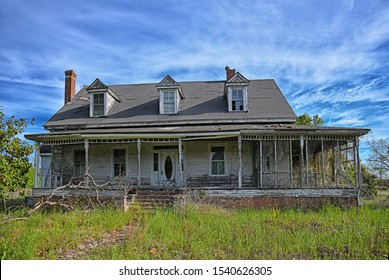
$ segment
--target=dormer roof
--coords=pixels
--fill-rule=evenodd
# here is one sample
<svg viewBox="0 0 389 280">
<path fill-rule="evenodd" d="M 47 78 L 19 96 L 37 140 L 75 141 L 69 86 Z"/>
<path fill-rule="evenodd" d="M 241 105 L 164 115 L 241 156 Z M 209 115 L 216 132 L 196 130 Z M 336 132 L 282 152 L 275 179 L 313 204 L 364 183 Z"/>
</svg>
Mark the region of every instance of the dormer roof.
<svg viewBox="0 0 389 280">
<path fill-rule="evenodd" d="M 226 85 L 240 85 L 249 86 L 247 85 L 251 82 L 241 74 L 238 71 L 232 78 L 226 81 Z"/>
<path fill-rule="evenodd" d="M 248 87 L 250 83 L 250 81 L 241 74 L 238 71 L 237 73 L 233 75 L 230 79 L 225 82 L 224 95 L 226 97 L 228 90 L 227 88 L 230 87 L 238 86 L 243 87 Z"/>
<path fill-rule="evenodd" d="M 182 89 L 180 84 L 175 81 L 170 75 L 167 75 L 166 77 L 159 82 L 156 86 L 156 87 L 158 90 L 169 89 L 178 89 L 179 94 L 182 99 L 185 99 L 185 96 Z"/>
<path fill-rule="evenodd" d="M 111 88 L 104 84 L 100 79 L 96 78 L 91 84 L 90 86 L 86 87 L 86 91 L 90 94 L 97 93 L 101 93 L 108 92 L 117 102 L 121 102 L 120 98 L 111 90 Z"/>
<path fill-rule="evenodd" d="M 103 83 L 100 79 L 96 78 L 91 84 L 91 85 L 86 88 L 86 89 L 88 92 L 94 90 L 108 89 L 108 86 Z"/>
</svg>

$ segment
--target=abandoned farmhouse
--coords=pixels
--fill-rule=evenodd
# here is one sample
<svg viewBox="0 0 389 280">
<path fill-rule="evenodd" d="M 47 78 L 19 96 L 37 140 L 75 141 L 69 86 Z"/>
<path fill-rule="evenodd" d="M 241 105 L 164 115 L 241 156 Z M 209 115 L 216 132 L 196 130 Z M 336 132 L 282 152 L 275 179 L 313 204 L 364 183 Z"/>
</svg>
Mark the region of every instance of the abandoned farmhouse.
<svg viewBox="0 0 389 280">
<path fill-rule="evenodd" d="M 344 205 L 356 205 L 361 203 L 361 170 L 359 154 L 359 137 L 369 133 L 367 129 L 295 125 L 296 115 L 274 80 L 270 79 L 249 80 L 242 74 L 226 66 L 226 79 L 218 81 L 178 82 L 168 75 L 158 83 L 114 85 L 106 85 L 99 78 L 76 93 L 76 73 L 72 70 L 65 71 L 65 105 L 44 124 L 47 133 L 25 136 L 38 144 L 36 150 L 35 185 L 31 195 L 33 199 L 45 197 L 56 187 L 73 182 L 92 180 L 101 190 L 101 194 L 113 199 L 123 197 L 123 191 L 131 202 L 141 194 L 171 191 L 172 194 L 198 191 L 210 201 L 229 207 L 310 207 L 329 202 Z M 58 196 L 86 195 L 79 191 L 58 190 Z"/>
</svg>

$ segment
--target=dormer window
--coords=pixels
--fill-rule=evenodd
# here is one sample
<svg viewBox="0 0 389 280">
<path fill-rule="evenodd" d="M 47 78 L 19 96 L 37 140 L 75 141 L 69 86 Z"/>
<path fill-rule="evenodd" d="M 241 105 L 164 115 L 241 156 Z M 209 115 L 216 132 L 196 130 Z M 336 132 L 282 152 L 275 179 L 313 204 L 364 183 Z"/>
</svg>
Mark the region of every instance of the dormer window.
<svg viewBox="0 0 389 280">
<path fill-rule="evenodd" d="M 106 94 L 93 94 L 92 97 L 93 100 L 92 105 L 92 115 L 95 116 L 103 116 L 105 115 L 104 111 L 105 107 L 105 101 L 104 103 L 105 95 Z"/>
<path fill-rule="evenodd" d="M 242 75 L 239 72 L 235 74 L 235 69 L 232 70 L 226 67 L 227 75 L 227 80 L 225 84 L 225 97 L 227 97 L 228 107 L 228 112 L 238 111 L 248 112 L 248 87 L 250 82 Z"/>
<path fill-rule="evenodd" d="M 168 114 L 166 115 L 176 114 L 179 112 L 180 104 L 181 100 L 185 98 L 181 88 L 180 84 L 175 81 L 175 80 L 168 75 L 156 86 L 158 90 L 160 95 L 159 104 L 160 114 Z"/>
<path fill-rule="evenodd" d="M 244 96 L 242 87 L 237 89 L 232 89 L 231 107 L 232 111 L 244 111 Z"/>
<path fill-rule="evenodd" d="M 164 114 L 175 114 L 175 92 L 173 91 L 164 91 L 163 94 L 163 110 Z"/>
<path fill-rule="evenodd" d="M 119 97 L 107 86 L 98 79 L 96 79 L 90 86 L 86 88 L 87 91 L 90 95 L 90 117 L 96 117 L 107 116 L 112 108 L 120 101 Z"/>
</svg>

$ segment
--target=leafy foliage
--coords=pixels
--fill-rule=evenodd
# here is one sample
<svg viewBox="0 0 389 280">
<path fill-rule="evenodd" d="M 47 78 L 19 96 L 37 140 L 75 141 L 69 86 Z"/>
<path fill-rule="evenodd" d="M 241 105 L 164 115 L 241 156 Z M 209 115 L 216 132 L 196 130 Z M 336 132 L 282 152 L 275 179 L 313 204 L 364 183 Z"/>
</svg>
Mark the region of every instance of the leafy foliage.
<svg viewBox="0 0 389 280">
<path fill-rule="evenodd" d="M 364 190 L 363 195 L 366 197 L 372 197 L 376 195 L 377 193 L 377 187 L 378 179 L 376 175 L 370 172 L 366 166 L 362 165 L 361 167 L 362 175 L 362 180 L 364 188 Z"/>
<path fill-rule="evenodd" d="M 24 118 L 18 119 L 13 116 L 7 118 L 0 107 L 0 145 L 1 149 L 0 156 L 0 196 L 4 198 L 6 197 L 8 192 L 21 190 L 25 189 L 28 178 L 27 174 L 31 166 L 28 157 L 32 154 L 33 146 L 19 138 L 18 135 L 24 131 L 28 124 L 28 121 Z M 29 123 L 33 124 L 34 120 Z"/>
<path fill-rule="evenodd" d="M 312 116 L 311 116 L 307 113 L 303 113 L 305 114 L 300 115 L 297 117 L 296 124 L 302 125 L 313 126 L 322 126 L 324 123 L 323 119 L 317 114 Z"/>
</svg>

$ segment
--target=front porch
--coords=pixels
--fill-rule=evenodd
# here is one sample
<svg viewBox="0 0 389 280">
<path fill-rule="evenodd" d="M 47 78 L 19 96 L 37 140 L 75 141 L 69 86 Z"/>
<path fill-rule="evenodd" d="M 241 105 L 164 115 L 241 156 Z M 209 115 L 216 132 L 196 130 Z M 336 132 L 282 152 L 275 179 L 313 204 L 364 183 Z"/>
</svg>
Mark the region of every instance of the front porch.
<svg viewBox="0 0 389 280">
<path fill-rule="evenodd" d="M 51 164 L 46 174 L 35 172 L 35 187 L 32 192 L 32 197 L 43 197 L 54 189 L 70 182 L 76 184 L 83 180 L 85 185 L 89 186 L 88 180 L 92 180 L 101 190 L 100 196 L 123 199 L 124 193 L 131 196 L 140 191 L 173 190 L 181 195 L 197 189 L 214 201 L 223 196 L 231 201 L 240 198 L 255 198 L 259 204 L 268 204 L 264 198 L 277 198 L 280 203 L 274 203 L 279 206 L 288 205 L 287 201 L 294 201 L 292 205 L 299 205 L 298 200 L 323 198 L 332 200 L 337 199 L 354 200 L 359 206 L 361 202 L 361 173 L 359 159 L 359 136 L 363 133 L 347 130 L 336 133 L 323 133 L 323 131 L 308 131 L 298 133 L 290 129 L 285 133 L 261 133 L 250 131 L 240 131 L 191 135 L 159 136 L 143 138 L 127 135 L 86 135 L 69 139 L 44 139 L 40 144 L 51 146 Z M 85 194 L 73 190 L 60 195 L 81 197 Z M 39 146 L 36 151 L 36 170 L 39 171 Z"/>
</svg>

